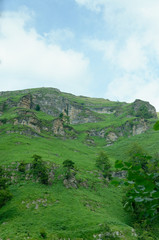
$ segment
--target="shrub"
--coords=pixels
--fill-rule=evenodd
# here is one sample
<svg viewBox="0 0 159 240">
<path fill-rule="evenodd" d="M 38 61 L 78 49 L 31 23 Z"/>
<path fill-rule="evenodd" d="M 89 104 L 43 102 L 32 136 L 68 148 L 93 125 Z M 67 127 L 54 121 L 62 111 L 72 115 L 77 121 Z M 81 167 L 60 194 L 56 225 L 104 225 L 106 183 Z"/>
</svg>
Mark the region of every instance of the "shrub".
<svg viewBox="0 0 159 240">
<path fill-rule="evenodd" d="M 111 176 L 111 172 L 110 170 L 111 166 L 110 161 L 106 153 L 104 152 L 100 152 L 97 157 L 96 162 L 96 166 L 102 171 L 103 175 L 106 179 L 107 176 L 110 180 Z"/>
<path fill-rule="evenodd" d="M 148 160 L 146 151 L 139 145 L 137 143 L 133 143 L 129 149 L 128 152 L 129 162 L 132 163 L 133 166 L 136 166 L 141 165 L 141 166 L 146 172 L 147 168 Z"/>
<path fill-rule="evenodd" d="M 40 105 L 38 103 L 35 108 L 36 111 L 40 111 Z"/>
<path fill-rule="evenodd" d="M 63 176 L 67 179 L 68 179 L 75 175 L 76 174 L 75 169 L 74 163 L 75 164 L 73 161 L 69 160 L 65 160 L 63 163 L 64 171 L 64 175 L 66 176 Z"/>
<path fill-rule="evenodd" d="M 23 173 L 25 173 L 26 164 L 22 161 L 22 163 L 21 161 L 18 167 L 18 170 Z"/>
<path fill-rule="evenodd" d="M 125 184 L 126 188 L 126 194 L 123 200 L 124 207 L 127 211 L 131 212 L 137 222 L 143 223 L 147 225 L 151 224 L 154 220 L 155 219 L 159 217 L 159 171 L 154 172 L 150 173 L 149 171 L 144 171 L 144 170 L 141 165 L 135 166 L 133 166 L 131 162 L 116 161 L 115 166 L 118 169 L 127 171 L 127 175 L 126 178 L 121 182 Z M 122 181 L 115 181 L 113 182 L 118 184 Z"/>
<path fill-rule="evenodd" d="M 4 172 L 3 168 L 0 166 L 0 207 L 1 207 L 6 204 L 6 202 L 10 200 L 12 197 L 12 195 L 7 188 L 7 179 L 3 176 L 5 175 Z"/>
<path fill-rule="evenodd" d="M 63 167 L 69 168 L 70 169 L 74 169 L 74 165 L 75 163 L 73 161 L 69 160 L 65 160 L 63 163 Z"/>
<path fill-rule="evenodd" d="M 141 117 L 147 119 L 154 117 L 153 116 L 153 114 L 152 113 L 148 111 L 148 107 L 147 106 L 143 104 L 143 105 L 140 106 L 136 113 L 137 118 L 138 117 Z"/>
<path fill-rule="evenodd" d="M 47 169 L 44 162 L 42 160 L 41 156 L 35 154 L 34 156 L 33 154 L 33 172 L 34 176 L 39 178 L 42 184 L 48 184 L 48 176 Z"/>
<path fill-rule="evenodd" d="M 43 229 L 41 229 L 40 232 L 40 236 L 44 239 L 48 238 L 47 237 L 47 234 L 45 230 Z"/>
</svg>

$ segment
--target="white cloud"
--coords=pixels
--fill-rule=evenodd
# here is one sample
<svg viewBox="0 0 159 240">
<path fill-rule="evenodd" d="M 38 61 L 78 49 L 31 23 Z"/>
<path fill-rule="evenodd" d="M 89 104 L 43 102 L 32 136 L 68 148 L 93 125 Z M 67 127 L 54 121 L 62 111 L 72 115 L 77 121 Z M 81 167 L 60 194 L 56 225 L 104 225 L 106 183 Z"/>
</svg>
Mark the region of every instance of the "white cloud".
<svg viewBox="0 0 159 240">
<path fill-rule="evenodd" d="M 145 82 L 145 81 L 141 76 L 131 75 L 127 74 L 122 77 L 114 79 L 109 85 L 107 91 L 105 95 L 106 98 L 110 98 L 116 101 L 118 100 L 121 101 L 132 102 L 136 99 L 141 99 L 147 101 L 149 101 L 152 105 L 156 107 L 157 111 L 159 111 L 159 94 L 158 96 L 159 88 L 159 78 L 151 77 L 151 81 L 149 81 Z"/>
<path fill-rule="evenodd" d="M 136 98 L 139 98 L 150 101 L 159 111 L 159 99 L 158 95 L 159 89 L 159 68 L 158 70 L 159 62 L 159 13 L 159 0 L 135 0 L 131 1 L 123 0 L 99 0 L 74 0 L 78 3 L 95 12 L 101 13 L 103 17 L 103 24 L 105 24 L 105 29 L 109 29 L 109 32 L 111 32 L 112 36 L 105 35 L 105 39 L 90 39 L 86 41 L 89 46 L 95 50 L 101 52 L 105 61 L 105 64 L 111 66 L 115 73 L 116 77 L 110 80 L 107 88 L 105 98 L 116 99 L 124 101 L 132 101 Z"/>
<path fill-rule="evenodd" d="M 146 68 L 148 60 L 145 50 L 141 44 L 136 38 L 132 36 L 132 37 L 129 38 L 123 46 L 119 46 L 119 44 L 115 41 L 108 41 L 93 39 L 95 40 L 90 40 L 90 39 L 85 41 L 89 47 L 90 47 L 94 50 L 102 52 L 105 60 L 108 60 L 111 64 L 115 65 L 117 69 L 121 69 L 125 71 L 126 72 L 131 72 L 138 70 L 142 70 Z"/>
<path fill-rule="evenodd" d="M 99 12 L 100 10 L 101 12 L 101 8 L 105 1 L 106 0 L 75 0 L 75 3 L 76 1 L 79 5 L 84 6 L 85 6 L 89 9 L 93 11 Z"/>
<path fill-rule="evenodd" d="M 60 88 L 61 90 L 66 91 L 73 92 L 77 94 L 84 94 L 89 83 L 89 61 L 82 53 L 74 51 L 70 49 L 64 50 L 56 43 L 48 41 L 47 34 L 43 36 L 39 35 L 34 28 L 29 28 L 27 24 L 32 20 L 32 15 L 27 11 L 21 10 L 18 12 L 11 12 L 3 13 L 1 20 L 0 47 L 0 58 L 1 62 L 0 67 L 1 90 L 10 90 L 34 87 L 41 87 L 46 86 Z M 65 31 L 66 36 L 71 38 L 71 33 L 69 31 Z M 55 38 L 61 34 L 60 29 L 58 33 L 55 34 Z M 54 33 L 52 32 L 52 38 Z"/>
<path fill-rule="evenodd" d="M 48 33 L 44 33 L 44 35 L 48 40 L 48 42 L 53 44 L 61 42 L 70 41 L 72 41 L 74 38 L 75 37 L 73 32 L 71 30 L 67 29 L 58 29 L 56 30 L 52 30 L 52 31 Z"/>
</svg>

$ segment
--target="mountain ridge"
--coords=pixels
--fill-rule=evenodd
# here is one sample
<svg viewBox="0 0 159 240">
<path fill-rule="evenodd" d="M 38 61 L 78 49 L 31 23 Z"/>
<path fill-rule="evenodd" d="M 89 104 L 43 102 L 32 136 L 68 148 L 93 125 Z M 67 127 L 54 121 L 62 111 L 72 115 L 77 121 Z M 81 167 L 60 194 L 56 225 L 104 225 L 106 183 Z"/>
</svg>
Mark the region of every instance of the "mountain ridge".
<svg viewBox="0 0 159 240">
<path fill-rule="evenodd" d="M 13 126 L 20 125 L 26 126 L 37 133 L 37 137 L 41 133 L 50 133 L 57 136 L 71 136 L 75 138 L 78 133 L 75 125 L 84 124 L 90 124 L 86 130 L 88 137 L 97 136 L 106 139 L 108 146 L 122 136 L 132 136 L 143 133 L 151 127 L 151 119 L 157 119 L 157 114 L 155 108 L 147 102 L 137 99 L 132 103 L 116 102 L 100 98 L 90 98 L 83 96 L 76 96 L 72 94 L 64 93 L 57 89 L 51 88 L 39 88 L 37 89 L 31 89 L 7 92 L 0 92 L 0 125 L 5 125 L 11 123 Z M 94 127 L 90 128 L 91 124 L 95 124 Z M 10 115 L 9 119 L 6 117 Z"/>
</svg>

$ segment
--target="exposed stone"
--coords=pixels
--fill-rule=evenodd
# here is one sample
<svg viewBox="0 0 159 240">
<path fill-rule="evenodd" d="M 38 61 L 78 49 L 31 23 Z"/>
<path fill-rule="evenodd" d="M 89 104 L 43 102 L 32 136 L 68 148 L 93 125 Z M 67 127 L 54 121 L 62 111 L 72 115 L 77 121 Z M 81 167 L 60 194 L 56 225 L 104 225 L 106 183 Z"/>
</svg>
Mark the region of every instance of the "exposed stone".
<svg viewBox="0 0 159 240">
<path fill-rule="evenodd" d="M 27 126 L 33 129 L 37 132 L 39 133 L 41 132 L 40 129 L 40 121 L 37 119 L 35 114 L 30 112 L 25 111 L 21 111 L 18 113 L 19 115 L 18 117 L 14 119 L 14 125 L 16 125 L 20 124 L 26 126 Z"/>
<path fill-rule="evenodd" d="M 63 136 L 65 136 L 64 126 L 63 125 L 63 121 L 60 119 L 55 119 L 53 122 L 53 134 Z"/>
<path fill-rule="evenodd" d="M 95 141 L 92 139 L 87 138 L 85 141 L 85 143 L 89 146 L 95 146 Z"/>
<path fill-rule="evenodd" d="M 72 177 L 68 179 L 64 179 L 63 183 L 66 188 L 76 188 L 77 189 L 78 188 L 78 184 L 76 179 L 74 178 L 76 177 Z"/>
<path fill-rule="evenodd" d="M 157 118 L 157 115 L 155 107 L 150 104 L 149 102 L 143 101 L 139 99 L 136 99 L 131 105 L 132 110 L 133 110 L 135 115 L 140 117 L 140 113 L 141 113 L 141 117 L 143 117 L 144 115 L 145 113 L 145 116 L 147 119 L 150 118 Z M 143 112 L 143 116 L 142 115 L 142 110 Z"/>
<path fill-rule="evenodd" d="M 147 124 L 144 120 L 145 119 L 141 119 L 138 125 L 133 125 L 133 127 L 132 132 L 133 130 L 132 134 L 133 136 L 143 133 L 148 129 L 148 125 Z"/>
<path fill-rule="evenodd" d="M 102 138 L 106 137 L 105 136 L 106 128 L 104 129 L 98 130 L 92 129 L 89 131 L 88 132 L 88 136 L 98 136 Z"/>
<path fill-rule="evenodd" d="M 118 136 L 113 132 L 109 132 L 106 138 L 107 141 L 113 142 L 117 140 L 118 138 Z"/>
<path fill-rule="evenodd" d="M 32 99 L 31 94 L 28 94 L 24 96 L 20 99 L 20 103 L 19 101 L 18 107 L 29 109 L 31 109 L 32 103 Z"/>
<path fill-rule="evenodd" d="M 115 172 L 112 172 L 112 177 L 115 178 L 113 177 L 124 178 L 126 175 L 126 171 L 119 171 Z"/>
<path fill-rule="evenodd" d="M 102 120 L 106 120 L 106 116 L 102 115 L 104 113 L 110 114 L 114 114 L 118 116 L 124 113 L 126 117 L 136 117 L 136 119 L 124 122 L 117 127 L 107 125 L 101 129 L 92 129 L 87 132 L 88 136 L 88 140 L 85 141 L 89 144 L 93 144 L 93 140 L 89 140 L 89 137 L 94 136 L 105 138 L 107 142 L 107 146 L 115 141 L 122 136 L 133 136 L 144 132 L 151 126 L 144 120 L 140 117 L 147 116 L 144 118 L 153 117 L 157 117 L 156 111 L 154 107 L 147 102 L 136 99 L 134 103 L 130 104 L 123 103 L 119 103 L 108 104 L 108 106 L 102 106 L 99 104 L 94 103 L 94 101 L 88 101 L 89 104 L 78 101 L 76 103 L 76 96 L 69 94 L 69 95 L 62 93 L 56 89 L 49 88 L 47 89 L 40 89 L 36 91 L 26 90 L 21 91 L 17 91 L 17 94 L 24 94 L 24 96 L 20 98 L 19 102 L 14 98 L 14 94 L 11 92 L 0 92 L 0 96 L 9 96 L 9 98 L 4 102 L 0 104 L 0 114 L 3 109 L 13 107 L 20 107 L 20 110 L 16 112 L 18 116 L 11 120 L 6 119 L 7 123 L 13 123 L 14 120 L 14 125 L 21 125 L 29 127 L 27 128 L 17 130 L 13 128 L 7 132 L 10 133 L 15 132 L 17 133 L 35 136 L 40 136 L 40 133 L 44 131 L 51 133 L 56 136 L 68 137 L 73 139 L 77 137 L 78 132 L 76 133 L 74 129 L 68 124 L 94 123 Z M 45 120 L 47 121 L 39 120 L 35 113 L 30 109 L 34 109 L 35 111 L 37 105 L 39 105 L 41 111 L 58 118 L 52 121 Z M 0 120 L 0 125 L 5 124 L 5 119 L 2 120 L 4 121 Z M 140 114 L 144 116 L 139 117 Z M 86 99 L 86 97 L 82 97 Z M 104 98 L 102 101 L 104 102 Z M 106 102 L 109 100 L 105 100 Z"/>
<path fill-rule="evenodd" d="M 145 132 L 145 131 L 149 129 L 150 125 L 149 125 L 147 120 L 136 118 L 136 119 L 128 121 L 127 121 L 120 126 L 115 128 L 115 127 L 112 126 L 113 129 L 114 127 L 114 131 L 112 131 L 108 132 L 108 128 L 104 128 L 99 130 L 93 129 L 92 129 L 87 132 L 88 136 L 97 136 L 103 138 L 105 138 L 107 142 L 107 146 L 113 145 L 111 144 L 116 141 L 117 141 L 118 138 L 124 136 L 132 136 L 140 134 Z"/>
<path fill-rule="evenodd" d="M 112 114 L 116 112 L 117 111 L 113 108 L 115 107 L 99 107 L 97 108 L 90 108 L 90 110 L 101 114 L 103 113 L 106 114 Z"/>
</svg>

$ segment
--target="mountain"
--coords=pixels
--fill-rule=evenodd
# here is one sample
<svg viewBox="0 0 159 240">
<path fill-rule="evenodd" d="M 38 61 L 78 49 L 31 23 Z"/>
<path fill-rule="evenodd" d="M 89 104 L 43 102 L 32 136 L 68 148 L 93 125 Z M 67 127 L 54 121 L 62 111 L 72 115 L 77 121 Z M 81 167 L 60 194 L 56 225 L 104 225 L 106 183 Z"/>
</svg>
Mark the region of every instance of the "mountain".
<svg viewBox="0 0 159 240">
<path fill-rule="evenodd" d="M 116 141 L 119 137 L 139 134 L 144 132 L 151 127 L 149 119 L 157 118 L 157 114 L 155 108 L 147 102 L 139 100 L 135 100 L 135 102 L 131 104 L 110 101 L 103 99 L 97 99 L 80 96 L 80 98 L 71 94 L 63 93 L 56 89 L 50 88 L 44 88 L 40 89 L 36 89 L 10 92 L 1 92 L 0 95 L 1 99 L 0 106 L 0 113 L 1 117 L 0 121 L 0 125 L 11 124 L 15 126 L 19 125 L 28 126 L 28 133 L 46 134 L 70 137 L 68 131 L 75 136 L 79 134 L 79 131 L 76 131 L 76 125 L 90 123 L 94 123 L 94 129 L 93 126 L 86 128 L 88 137 L 93 136 L 98 136 L 106 139 L 108 143 Z"/>
<path fill-rule="evenodd" d="M 41 88 L 7 92 L 0 92 L 0 136 L 1 164 L 5 169 L 9 176 L 10 186 L 9 188 L 13 195 L 13 199 L 0 209 L 0 235 L 1 239 L 41 239 L 44 235 L 48 239 L 99 239 L 104 230 L 108 226 L 110 235 L 112 232 L 122 239 L 138 239 L 129 216 L 123 209 L 121 200 L 123 194 L 121 190 L 105 182 L 101 173 L 96 165 L 97 154 L 101 151 L 105 151 L 109 156 L 114 172 L 113 165 L 116 160 L 127 159 L 127 152 L 132 143 L 136 142 L 140 144 L 151 154 L 158 152 L 159 136 L 158 132 L 153 130 L 153 126 L 157 119 L 157 114 L 155 108 L 148 102 L 137 99 L 133 103 L 119 102 L 114 102 L 107 99 L 78 96 L 62 92 L 57 89 L 51 88 Z M 40 156 L 46 164 L 46 168 L 49 175 L 49 185 L 42 185 L 38 178 L 34 178 L 32 171 L 33 159 L 34 154 Z M 76 171 L 72 174 L 70 179 L 64 179 L 64 171 L 63 162 L 70 159 L 75 165 Z M 156 226 L 156 234 L 159 230 Z"/>
</svg>

